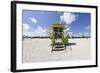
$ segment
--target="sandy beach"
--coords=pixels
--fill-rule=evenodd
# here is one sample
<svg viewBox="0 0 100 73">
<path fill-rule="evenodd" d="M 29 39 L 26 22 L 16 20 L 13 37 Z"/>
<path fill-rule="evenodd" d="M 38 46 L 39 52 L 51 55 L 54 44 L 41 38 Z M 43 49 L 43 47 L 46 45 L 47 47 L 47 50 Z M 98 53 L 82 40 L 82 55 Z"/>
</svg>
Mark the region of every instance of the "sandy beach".
<svg viewBox="0 0 100 73">
<path fill-rule="evenodd" d="M 88 38 L 77 38 L 69 39 L 69 43 L 73 43 L 75 44 L 71 45 L 72 50 L 68 47 L 66 47 L 66 50 L 57 51 L 53 51 L 51 54 L 52 47 L 51 44 L 51 40 L 47 38 L 33 38 L 29 39 L 31 38 L 26 39 L 26 37 L 23 41 L 23 47 L 22 51 L 23 53 L 22 57 L 23 59 L 23 63 L 28 63 L 37 62 L 41 62 L 56 61 L 66 61 L 81 60 L 87 60 L 91 58 L 91 40 L 90 38 L 86 39 Z"/>
</svg>

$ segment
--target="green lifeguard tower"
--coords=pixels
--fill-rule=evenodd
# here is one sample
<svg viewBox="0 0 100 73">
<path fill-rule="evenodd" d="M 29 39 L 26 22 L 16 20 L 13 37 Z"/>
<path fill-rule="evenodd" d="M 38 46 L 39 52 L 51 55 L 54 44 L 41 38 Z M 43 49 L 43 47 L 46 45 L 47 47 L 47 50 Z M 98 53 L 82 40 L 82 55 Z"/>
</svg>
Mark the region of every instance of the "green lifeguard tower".
<svg viewBox="0 0 100 73">
<path fill-rule="evenodd" d="M 63 48 L 66 50 L 66 44 L 68 44 L 68 36 L 66 36 L 64 35 L 64 31 L 65 31 L 68 32 L 66 30 L 68 29 L 64 27 L 66 26 L 63 24 L 52 24 L 50 27 L 49 34 L 50 32 L 50 38 L 52 42 L 52 52 L 56 46 L 58 48 L 56 49 Z"/>
</svg>

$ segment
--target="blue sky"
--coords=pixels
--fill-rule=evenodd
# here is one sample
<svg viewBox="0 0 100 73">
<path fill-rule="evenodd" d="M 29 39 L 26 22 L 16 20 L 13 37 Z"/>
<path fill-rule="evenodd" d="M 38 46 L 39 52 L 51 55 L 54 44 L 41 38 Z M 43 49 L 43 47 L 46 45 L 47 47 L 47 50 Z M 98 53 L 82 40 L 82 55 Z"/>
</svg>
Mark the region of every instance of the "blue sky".
<svg viewBox="0 0 100 73">
<path fill-rule="evenodd" d="M 67 27 L 71 30 L 69 30 L 69 34 L 72 33 L 70 34 L 81 35 L 86 34 L 90 35 L 91 18 L 91 14 L 89 13 L 85 13 L 69 12 L 65 12 L 49 11 L 41 11 L 27 10 L 23 10 L 22 17 L 23 17 L 22 19 L 23 29 L 24 35 L 32 35 L 30 36 L 34 35 L 33 36 L 37 35 L 38 37 L 38 35 L 42 36 L 46 36 L 49 28 L 51 24 L 58 23 L 64 23 L 66 27 Z"/>
</svg>

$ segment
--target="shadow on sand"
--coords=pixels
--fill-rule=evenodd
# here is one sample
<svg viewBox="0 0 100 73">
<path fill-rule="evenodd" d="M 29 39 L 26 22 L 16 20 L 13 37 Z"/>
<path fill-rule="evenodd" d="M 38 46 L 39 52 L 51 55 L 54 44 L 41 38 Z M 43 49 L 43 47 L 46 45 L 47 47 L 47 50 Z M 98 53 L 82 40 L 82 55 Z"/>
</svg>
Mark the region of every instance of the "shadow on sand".
<svg viewBox="0 0 100 73">
<path fill-rule="evenodd" d="M 73 46 L 77 44 L 75 43 L 70 43 L 66 44 L 66 46 Z M 55 45 L 63 45 L 59 43 L 59 44 L 56 43 Z M 53 46 L 51 43 L 50 46 Z M 62 46 L 62 48 L 63 48 L 63 47 Z"/>
<path fill-rule="evenodd" d="M 66 44 L 66 46 L 73 46 L 77 44 L 75 43 L 70 43 Z"/>
</svg>

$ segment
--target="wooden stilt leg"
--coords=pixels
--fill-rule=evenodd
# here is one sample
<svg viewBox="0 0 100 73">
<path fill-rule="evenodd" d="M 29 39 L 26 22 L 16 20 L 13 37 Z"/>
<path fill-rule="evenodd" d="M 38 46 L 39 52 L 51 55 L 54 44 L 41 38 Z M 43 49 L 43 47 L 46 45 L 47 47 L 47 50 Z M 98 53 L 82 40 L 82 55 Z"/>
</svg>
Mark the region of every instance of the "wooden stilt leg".
<svg viewBox="0 0 100 73">
<path fill-rule="evenodd" d="M 51 54 L 53 51 L 53 46 L 54 48 L 53 44 L 52 47 Z"/>
<path fill-rule="evenodd" d="M 70 47 L 71 52 L 72 50 L 71 45 Z"/>
<path fill-rule="evenodd" d="M 65 46 L 65 51 L 66 49 L 66 44 Z"/>
</svg>

